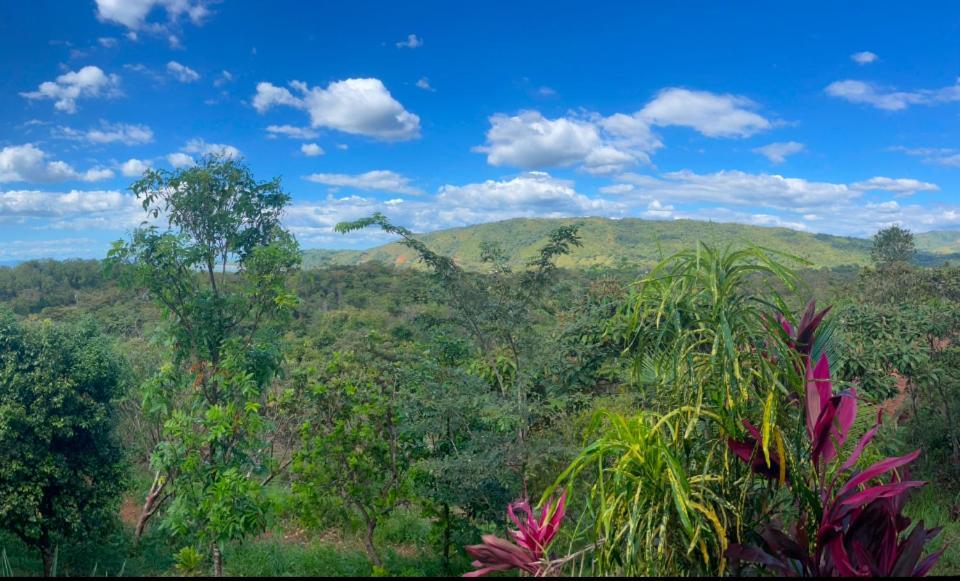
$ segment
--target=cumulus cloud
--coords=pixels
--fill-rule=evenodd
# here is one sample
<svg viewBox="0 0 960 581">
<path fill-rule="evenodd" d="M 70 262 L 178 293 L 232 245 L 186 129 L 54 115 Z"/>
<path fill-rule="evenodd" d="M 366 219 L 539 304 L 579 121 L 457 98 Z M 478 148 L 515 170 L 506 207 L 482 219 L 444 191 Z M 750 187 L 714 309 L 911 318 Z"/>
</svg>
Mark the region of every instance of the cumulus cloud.
<svg viewBox="0 0 960 581">
<path fill-rule="evenodd" d="M 177 169 L 193 166 L 196 163 L 193 157 L 187 154 L 180 152 L 177 152 L 166 155 L 167 162 L 173 167 Z"/>
<path fill-rule="evenodd" d="M 592 111 L 549 120 L 536 110 L 524 110 L 515 115 L 498 114 L 491 116 L 485 144 L 474 148 L 476 152 L 486 153 L 490 165 L 536 169 L 577 165 L 585 171 L 597 174 L 617 173 L 632 165 L 649 164 L 651 154 L 664 145 L 652 128 L 658 126 L 683 126 L 691 128 L 708 137 L 746 137 L 771 127 L 772 123 L 752 110 L 755 106 L 752 101 L 743 97 L 676 88 L 668 88 L 660 92 L 640 110 L 631 114 L 617 113 L 607 116 Z"/>
<path fill-rule="evenodd" d="M 486 145 L 475 147 L 474 151 L 486 153 L 488 163 L 497 166 L 508 166 L 530 169 L 567 166 L 580 163 L 584 169 L 596 173 L 608 173 L 622 170 L 626 166 L 649 161 L 649 153 L 660 147 L 661 143 L 649 130 L 647 125 L 633 117 L 620 114 L 605 118 L 595 115 L 579 118 L 546 119 L 539 111 L 522 111 L 513 117 L 497 113 L 489 119 L 491 126 L 486 135 Z"/>
<path fill-rule="evenodd" d="M 301 152 L 305 155 L 309 157 L 319 156 L 325 153 L 323 149 L 319 145 L 315 143 L 305 143 L 301 145 Z"/>
<path fill-rule="evenodd" d="M 593 150 L 602 144 L 598 126 L 586 121 L 562 118 L 551 120 L 544 117 L 537 111 L 523 111 L 514 116 L 496 114 L 490 118 L 491 127 L 486 134 L 488 145 L 475 148 L 480 152 L 487 153 L 487 162 L 494 166 L 507 165 L 524 168 L 533 168 L 563 166 L 583 161 Z"/>
<path fill-rule="evenodd" d="M 897 111 L 905 109 L 912 105 L 934 105 L 944 103 L 960 101 L 960 79 L 953 85 L 937 89 L 922 89 L 914 91 L 898 91 L 878 86 L 874 84 L 858 80 L 844 80 L 834 82 L 827 86 L 825 91 L 828 95 L 846 100 L 853 103 L 869 105 L 882 110 Z"/>
<path fill-rule="evenodd" d="M 0 183 L 9 182 L 47 183 L 76 180 L 92 182 L 112 178 L 114 173 L 110 170 L 101 168 L 95 168 L 80 172 L 76 170 L 68 163 L 57 160 L 49 161 L 46 153 L 32 144 L 15 145 L 0 149 Z"/>
<path fill-rule="evenodd" d="M 423 45 L 423 40 L 419 38 L 414 34 L 409 34 L 406 40 L 397 42 L 396 45 L 399 48 L 408 48 L 412 49 L 417 48 Z"/>
<path fill-rule="evenodd" d="M 436 202 L 442 206 L 463 207 L 478 210 L 500 211 L 508 208 L 514 210 L 536 210 L 535 215 L 549 216 L 572 215 L 591 215 L 597 213 L 604 213 L 617 205 L 600 198 L 594 198 L 578 193 L 570 181 L 557 179 L 544 172 L 530 172 L 509 180 L 491 180 L 462 186 L 446 185 L 441 187 L 436 197 Z"/>
<path fill-rule="evenodd" d="M 879 58 L 875 53 L 868 51 L 863 51 L 855 53 L 850 56 L 851 60 L 852 60 L 858 64 L 863 65 L 869 64 L 874 62 Z"/>
<path fill-rule="evenodd" d="M 151 12 L 158 8 L 164 10 L 169 21 L 175 21 L 185 15 L 195 24 L 199 24 L 209 15 L 208 2 L 204 0 L 96 0 L 97 14 L 98 19 L 105 22 L 112 22 L 122 25 L 135 31 L 144 27 Z"/>
<path fill-rule="evenodd" d="M 751 100 L 744 97 L 728 94 L 717 94 L 704 91 L 695 91 L 679 88 L 668 88 L 659 92 L 656 97 L 639 112 L 640 117 L 654 124 L 664 126 L 683 126 L 691 128 L 709 137 L 746 137 L 770 128 L 771 122 L 751 110 L 757 107 Z"/>
<path fill-rule="evenodd" d="M 305 176 L 305 180 L 338 188 L 344 187 L 368 191 L 376 191 L 394 193 L 403 193 L 411 195 L 421 195 L 423 191 L 411 185 L 409 178 L 395 172 L 387 170 L 375 170 L 356 175 L 329 173 L 317 173 Z"/>
<path fill-rule="evenodd" d="M 199 80 L 200 76 L 196 71 L 175 61 L 169 61 L 166 66 L 168 73 L 181 83 L 189 83 Z"/>
<path fill-rule="evenodd" d="M 55 133 L 58 137 L 86 141 L 92 144 L 102 144 L 121 143 L 125 145 L 138 145 L 153 142 L 154 136 L 152 129 L 146 125 L 118 123 L 112 124 L 105 121 L 101 121 L 100 127 L 86 130 L 78 130 L 67 127 L 61 127 Z"/>
<path fill-rule="evenodd" d="M 151 165 L 149 161 L 132 158 L 121 164 L 121 172 L 124 177 L 134 177 L 138 178 L 142 176 L 145 171 L 151 167 Z"/>
<path fill-rule="evenodd" d="M 275 86 L 268 82 L 258 83 L 252 106 L 262 114 L 274 106 L 288 106 L 308 112 L 312 128 L 329 128 L 351 134 L 362 135 L 388 141 L 417 139 L 420 134 L 420 121 L 418 116 L 407 111 L 390 93 L 378 78 L 352 78 L 330 83 L 326 88 L 310 87 L 299 80 L 289 83 L 296 95 L 287 88 Z"/>
<path fill-rule="evenodd" d="M 852 184 L 851 187 L 858 190 L 871 191 L 887 191 L 902 195 L 911 195 L 919 191 L 939 191 L 940 187 L 935 184 L 907 178 L 899 178 L 895 179 L 887 177 L 878 176 L 870 179 Z"/>
<path fill-rule="evenodd" d="M 76 101 L 82 98 L 112 97 L 120 95 L 119 87 L 120 79 L 116 74 L 107 75 L 103 70 L 95 66 L 86 66 L 76 71 L 71 71 L 58 76 L 55 81 L 47 81 L 40 84 L 36 91 L 19 93 L 24 97 L 31 100 L 39 100 L 48 99 L 53 100 L 55 109 L 69 113 L 75 113 L 77 109 Z"/>
<path fill-rule="evenodd" d="M 33 190 L 0 191 L 0 224 L 5 222 L 28 225 L 35 229 L 58 230 L 85 230 L 94 229 L 115 231 L 136 226 L 147 217 L 134 196 L 111 190 L 52 192 Z M 76 256 L 81 252 L 81 248 L 75 248 L 66 254 Z M 2 246 L 9 246 L 6 241 Z"/>
<path fill-rule="evenodd" d="M 785 161 L 787 156 L 803 151 L 805 148 L 804 144 L 793 141 L 787 142 L 777 142 L 753 149 L 753 151 L 767 157 L 773 164 L 779 164 Z"/>
<path fill-rule="evenodd" d="M 431 86 L 427 77 L 422 77 L 414 84 L 419 88 L 428 91 L 435 91 Z"/>
<path fill-rule="evenodd" d="M 269 125 L 266 129 L 271 139 L 281 135 L 293 139 L 312 139 L 318 136 L 319 132 L 313 129 L 304 127 L 298 127 L 290 125 Z"/>
</svg>

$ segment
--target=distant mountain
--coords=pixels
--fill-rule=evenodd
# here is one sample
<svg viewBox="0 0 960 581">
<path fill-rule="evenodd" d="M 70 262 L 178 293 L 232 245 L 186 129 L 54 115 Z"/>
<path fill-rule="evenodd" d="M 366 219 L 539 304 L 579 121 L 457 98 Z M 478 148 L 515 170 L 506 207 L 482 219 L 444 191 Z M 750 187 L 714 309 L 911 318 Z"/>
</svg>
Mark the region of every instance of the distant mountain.
<svg viewBox="0 0 960 581">
<path fill-rule="evenodd" d="M 697 239 L 716 246 L 728 245 L 741 246 L 751 244 L 794 255 L 809 261 L 815 266 L 865 265 L 870 263 L 871 241 L 866 239 L 807 233 L 789 229 L 688 220 L 654 221 L 628 218 L 619 220 L 591 217 L 568 219 L 515 219 L 423 234 L 421 238 L 433 251 L 452 257 L 465 269 L 480 270 L 480 247 L 484 241 L 498 241 L 515 266 L 528 261 L 546 241 L 550 231 L 561 225 L 580 223 L 583 246 L 558 260 L 558 265 L 569 268 L 651 266 L 664 256 L 693 247 Z M 334 265 L 346 265 L 374 261 L 401 266 L 417 266 L 416 254 L 396 242 L 364 251 L 305 250 L 304 264 L 306 268 Z M 960 232 L 933 232 L 916 235 L 920 263 L 928 264 L 960 259 Z"/>
</svg>

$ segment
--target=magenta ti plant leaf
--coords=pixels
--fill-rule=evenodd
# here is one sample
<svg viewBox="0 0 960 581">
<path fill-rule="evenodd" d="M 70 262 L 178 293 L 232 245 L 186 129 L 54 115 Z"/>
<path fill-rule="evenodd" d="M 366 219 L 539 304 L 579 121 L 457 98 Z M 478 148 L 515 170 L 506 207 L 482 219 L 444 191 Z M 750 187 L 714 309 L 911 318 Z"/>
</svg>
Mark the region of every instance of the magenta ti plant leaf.
<svg viewBox="0 0 960 581">
<path fill-rule="evenodd" d="M 783 576 L 925 576 L 941 556 L 941 550 L 923 558 L 924 547 L 939 534 L 939 529 L 927 529 L 921 522 L 910 528 L 911 521 L 903 513 L 907 495 L 924 482 L 905 479 L 898 471 L 917 458 L 920 450 L 900 457 L 884 459 L 859 472 L 853 468 L 879 429 L 883 412 L 878 413 L 876 424 L 863 435 L 849 456 L 833 473 L 833 478 L 825 478 L 829 466 L 848 437 L 857 413 L 857 397 L 854 388 L 834 395 L 829 362 L 824 354 L 815 364 L 809 357 L 815 331 L 829 309 L 818 312 L 811 301 L 796 330 L 783 316 L 777 319 L 789 339 L 788 345 L 801 354 L 806 366 L 806 391 L 803 410 L 809 443 L 809 465 L 814 469 L 808 474 L 793 475 L 803 488 L 817 493 L 820 503 L 814 503 L 797 497 L 799 515 L 789 534 L 775 521 L 756 532 L 754 544 L 733 544 L 726 554 L 735 566 L 758 567 Z M 744 422 L 752 437 L 745 442 L 728 441 L 731 450 L 759 473 L 767 476 L 765 463 L 756 459 L 760 438 L 755 428 Z M 809 539 L 805 530 L 807 522 L 817 523 L 816 535 Z M 845 482 L 836 491 L 835 482 L 845 478 Z"/>
<path fill-rule="evenodd" d="M 531 507 L 528 501 L 524 500 L 509 504 L 507 509 L 508 515 L 518 529 L 509 531 L 515 542 L 511 542 L 492 535 L 484 535 L 482 544 L 465 547 L 466 552 L 475 559 L 472 564 L 477 569 L 464 575 L 466 577 L 478 577 L 491 572 L 518 569 L 536 576 L 541 576 L 547 572 L 544 561 L 548 557 L 547 549 L 559 530 L 565 516 L 566 500 L 566 491 L 558 498 L 548 500 L 538 515 Z"/>
</svg>

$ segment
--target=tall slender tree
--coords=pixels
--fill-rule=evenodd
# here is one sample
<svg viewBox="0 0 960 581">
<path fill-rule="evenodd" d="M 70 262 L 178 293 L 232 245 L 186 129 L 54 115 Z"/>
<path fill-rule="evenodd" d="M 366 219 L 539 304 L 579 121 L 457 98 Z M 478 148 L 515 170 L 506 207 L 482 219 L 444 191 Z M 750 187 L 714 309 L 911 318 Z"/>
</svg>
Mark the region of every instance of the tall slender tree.
<svg viewBox="0 0 960 581">
<path fill-rule="evenodd" d="M 299 265 L 300 253 L 295 239 L 281 227 L 280 218 L 291 197 L 281 190 L 280 180 L 257 181 L 247 167 L 236 160 L 208 157 L 196 166 L 171 172 L 151 170 L 130 187 L 154 220 L 167 223 L 166 228 L 145 224 L 134 232 L 130 240 L 115 243 L 108 257 L 108 267 L 130 286 L 145 289 L 165 311 L 171 349 L 170 360 L 145 387 L 145 403 L 148 413 L 162 416 L 164 436 L 151 457 L 157 476 L 144 507 L 144 520 L 169 498 L 165 524 L 171 531 L 210 549 L 215 575 L 223 575 L 222 544 L 242 539 L 265 525 L 261 482 L 272 475 L 267 439 L 269 419 L 265 413 L 269 387 L 282 362 L 283 347 L 279 325 L 298 300 L 284 285 L 288 274 Z"/>
</svg>

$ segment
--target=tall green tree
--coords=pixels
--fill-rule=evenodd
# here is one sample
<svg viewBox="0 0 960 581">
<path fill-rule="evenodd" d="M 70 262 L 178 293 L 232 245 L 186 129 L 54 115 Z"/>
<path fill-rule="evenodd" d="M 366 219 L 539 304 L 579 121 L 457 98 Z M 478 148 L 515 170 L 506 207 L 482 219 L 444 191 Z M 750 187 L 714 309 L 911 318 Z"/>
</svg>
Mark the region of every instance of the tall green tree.
<svg viewBox="0 0 960 581">
<path fill-rule="evenodd" d="M 122 359 L 92 326 L 62 327 L 47 321 L 28 325 L 18 323 L 9 312 L 0 311 L 0 528 L 13 532 L 27 545 L 40 551 L 46 577 L 52 573 L 56 546 L 95 532 L 114 518 L 124 486 L 125 472 L 122 450 L 115 436 L 115 411 L 113 403 L 121 394 L 123 371 Z"/>
<path fill-rule="evenodd" d="M 130 241 L 116 241 L 108 257 L 108 266 L 126 285 L 146 290 L 165 311 L 171 358 L 144 387 L 146 413 L 163 421 L 162 440 L 151 457 L 157 474 L 144 508 L 144 518 L 157 511 L 158 504 L 169 498 L 165 525 L 176 534 L 210 549 L 215 575 L 223 574 L 222 545 L 229 541 L 240 540 L 264 527 L 264 501 L 261 484 L 275 467 L 269 453 L 269 419 L 265 411 L 271 382 L 280 370 L 284 351 L 280 325 L 298 301 L 285 285 L 288 274 L 299 266 L 300 252 L 295 239 L 281 227 L 280 219 L 291 197 L 282 190 L 279 178 L 258 182 L 246 166 L 235 160 L 209 157 L 192 167 L 175 171 L 151 170 L 130 187 L 154 220 L 168 223 L 166 228 L 146 224 L 134 232 Z"/>
<path fill-rule="evenodd" d="M 871 257 L 878 266 L 882 267 L 900 263 L 908 263 L 916 253 L 914 238 L 912 232 L 897 225 L 892 225 L 878 231 L 873 237 L 873 247 L 871 251 Z"/>
<path fill-rule="evenodd" d="M 417 252 L 421 261 L 427 265 L 446 294 L 458 324 L 472 339 L 475 352 L 474 373 L 486 378 L 499 395 L 503 404 L 503 422 L 511 424 L 516 438 L 510 456 L 503 462 L 521 478 L 523 494 L 527 494 L 531 460 L 530 433 L 537 421 L 537 406 L 531 406 L 530 398 L 542 396 L 543 367 L 540 360 L 544 351 L 543 336 L 538 330 L 538 323 L 552 316 L 545 295 L 555 282 L 557 273 L 556 260 L 581 244 L 578 225 L 564 225 L 551 232 L 546 242 L 520 272 L 513 272 L 499 244 L 487 243 L 481 249 L 481 261 L 490 268 L 486 275 L 466 272 L 449 257 L 434 252 L 406 228 L 394 225 L 382 214 L 377 213 L 367 219 L 337 224 L 337 231 L 345 233 L 373 226 L 400 237 L 401 243 Z"/>
</svg>

